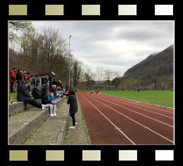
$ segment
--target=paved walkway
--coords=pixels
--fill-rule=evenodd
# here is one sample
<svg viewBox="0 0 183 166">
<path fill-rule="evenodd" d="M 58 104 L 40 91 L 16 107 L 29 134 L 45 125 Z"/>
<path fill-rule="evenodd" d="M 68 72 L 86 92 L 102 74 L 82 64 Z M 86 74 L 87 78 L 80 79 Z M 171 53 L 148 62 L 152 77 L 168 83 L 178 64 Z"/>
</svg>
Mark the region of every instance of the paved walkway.
<svg viewBox="0 0 183 166">
<path fill-rule="evenodd" d="M 72 121 L 71 117 L 69 117 L 69 121 L 67 127 L 66 135 L 64 140 L 64 144 L 67 145 L 87 145 L 91 144 L 90 138 L 88 134 L 87 128 L 84 120 L 81 108 L 79 102 L 78 103 L 79 108 L 77 114 L 76 112 L 75 118 L 78 123 L 75 128 L 76 129 L 69 129 L 70 126 L 72 126 Z"/>
<path fill-rule="evenodd" d="M 79 107 L 77 114 L 76 115 L 76 120 L 78 123 L 75 129 L 69 129 L 69 126 L 71 126 L 71 119 L 69 115 L 69 105 L 67 104 L 67 100 L 65 97 L 59 106 L 57 106 L 57 116 L 55 117 L 48 117 L 40 126 L 24 143 L 24 145 L 62 145 L 60 144 L 69 145 L 86 145 L 91 144 L 87 129 L 85 125 L 84 118 L 83 118 L 81 109 L 79 104 L 78 103 Z"/>
<path fill-rule="evenodd" d="M 24 145 L 59 145 L 63 143 L 64 136 L 66 127 L 67 127 L 67 123 L 69 114 L 69 106 L 66 102 L 66 99 L 64 98 L 60 105 L 57 106 L 57 112 L 56 110 L 57 116 L 55 117 L 48 117 L 45 122 L 43 122 L 37 130 L 31 135 L 27 141 L 25 141 Z"/>
</svg>

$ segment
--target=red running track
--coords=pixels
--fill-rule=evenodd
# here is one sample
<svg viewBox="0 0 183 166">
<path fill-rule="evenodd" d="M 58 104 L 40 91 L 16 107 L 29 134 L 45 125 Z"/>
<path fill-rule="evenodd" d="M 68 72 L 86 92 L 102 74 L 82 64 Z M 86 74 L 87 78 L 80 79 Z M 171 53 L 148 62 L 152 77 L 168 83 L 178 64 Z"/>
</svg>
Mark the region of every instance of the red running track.
<svg viewBox="0 0 183 166">
<path fill-rule="evenodd" d="M 81 93 L 78 93 L 78 97 L 83 113 L 88 130 L 91 140 L 92 144 L 106 144 L 141 145 L 174 145 L 174 122 L 173 109 L 154 105 L 144 103 L 126 99 L 104 95 L 99 94 Z"/>
</svg>

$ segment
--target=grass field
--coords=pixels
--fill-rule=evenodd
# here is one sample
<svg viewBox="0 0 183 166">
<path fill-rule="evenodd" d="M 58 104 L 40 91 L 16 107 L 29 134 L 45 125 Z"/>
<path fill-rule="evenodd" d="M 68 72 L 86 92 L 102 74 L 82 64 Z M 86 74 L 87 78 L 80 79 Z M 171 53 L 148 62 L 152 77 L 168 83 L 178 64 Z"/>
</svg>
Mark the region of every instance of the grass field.
<svg viewBox="0 0 183 166">
<path fill-rule="evenodd" d="M 138 91 L 140 92 L 134 91 L 101 91 L 101 94 L 105 94 L 107 95 L 119 97 L 124 98 L 140 101 L 152 104 L 160 105 L 170 107 L 174 108 L 173 107 L 173 95 L 174 93 L 170 90 L 163 90 L 165 91 L 158 90 L 155 90 L 151 91 Z"/>
</svg>

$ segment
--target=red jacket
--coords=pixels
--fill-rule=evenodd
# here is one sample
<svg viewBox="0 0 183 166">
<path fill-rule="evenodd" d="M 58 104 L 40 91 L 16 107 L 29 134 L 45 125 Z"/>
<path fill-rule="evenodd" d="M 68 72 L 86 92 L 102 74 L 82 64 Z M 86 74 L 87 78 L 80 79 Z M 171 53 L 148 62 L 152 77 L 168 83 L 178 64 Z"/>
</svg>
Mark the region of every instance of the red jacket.
<svg viewBox="0 0 183 166">
<path fill-rule="evenodd" d="M 31 79 L 30 75 L 27 75 L 27 80 L 31 81 Z"/>
<path fill-rule="evenodd" d="M 15 82 L 16 80 L 16 73 L 13 69 L 10 74 L 10 82 Z"/>
<path fill-rule="evenodd" d="M 68 89 L 65 93 L 65 95 L 68 95 L 69 94 L 69 90 Z"/>
<path fill-rule="evenodd" d="M 21 72 L 22 78 L 21 82 L 25 81 L 24 80 L 23 74 Z"/>
</svg>

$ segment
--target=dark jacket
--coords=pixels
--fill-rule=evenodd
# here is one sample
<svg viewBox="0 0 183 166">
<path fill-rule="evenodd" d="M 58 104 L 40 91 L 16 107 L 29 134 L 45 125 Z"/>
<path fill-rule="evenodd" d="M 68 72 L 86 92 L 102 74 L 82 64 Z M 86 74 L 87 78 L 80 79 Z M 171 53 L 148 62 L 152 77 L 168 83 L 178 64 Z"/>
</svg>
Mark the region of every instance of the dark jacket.
<svg viewBox="0 0 183 166">
<path fill-rule="evenodd" d="M 38 88 L 34 88 L 32 91 L 32 94 L 35 99 L 37 99 L 41 98 L 41 94 L 42 94 L 40 90 Z"/>
<path fill-rule="evenodd" d="M 48 96 L 45 95 L 47 94 L 43 94 L 42 97 L 42 104 L 51 104 L 51 102 L 52 101 L 48 100 Z"/>
<path fill-rule="evenodd" d="M 67 104 L 70 104 L 70 110 L 69 108 L 70 114 L 74 114 L 74 113 L 78 112 L 78 108 L 77 99 L 75 95 L 70 95 L 68 99 Z"/>
<path fill-rule="evenodd" d="M 51 87 L 50 94 L 51 92 L 55 95 L 53 96 L 56 96 L 56 88 L 55 87 Z"/>
<path fill-rule="evenodd" d="M 34 75 L 31 79 L 31 84 L 35 84 L 35 78 Z"/>
<path fill-rule="evenodd" d="M 58 81 L 57 85 L 60 86 L 61 89 L 63 89 L 63 87 L 61 83 L 59 82 Z"/>
<path fill-rule="evenodd" d="M 16 79 L 21 81 L 23 76 L 22 75 L 20 72 L 17 72 L 16 77 Z"/>
<path fill-rule="evenodd" d="M 30 95 L 27 91 L 27 87 L 23 84 L 19 86 L 17 92 L 17 100 L 20 101 L 25 101 L 25 99 L 30 98 L 32 97 Z"/>
<path fill-rule="evenodd" d="M 36 78 L 36 83 L 39 82 L 40 82 L 40 78 Z"/>
<path fill-rule="evenodd" d="M 47 84 L 48 80 L 47 82 L 47 78 L 43 78 L 42 76 L 41 81 L 42 79 L 42 84 Z"/>
<path fill-rule="evenodd" d="M 46 85 L 45 88 L 44 86 L 41 90 L 42 95 L 43 94 L 48 90 L 49 90 Z"/>
</svg>

